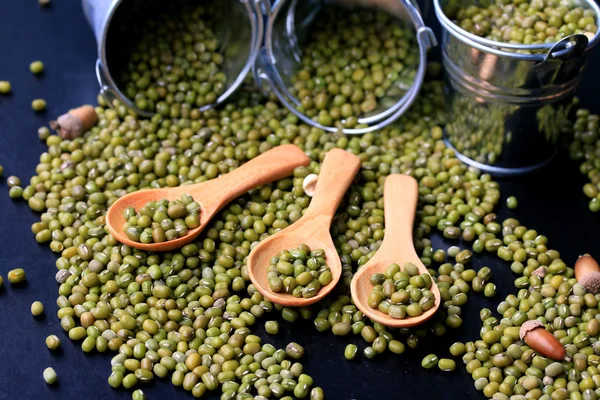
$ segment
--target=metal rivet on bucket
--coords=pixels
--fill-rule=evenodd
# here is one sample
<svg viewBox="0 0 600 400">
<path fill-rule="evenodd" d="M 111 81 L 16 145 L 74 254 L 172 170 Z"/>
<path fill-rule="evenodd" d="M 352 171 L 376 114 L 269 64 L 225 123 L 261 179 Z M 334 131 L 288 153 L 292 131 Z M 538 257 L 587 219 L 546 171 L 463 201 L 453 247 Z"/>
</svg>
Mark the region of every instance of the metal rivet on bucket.
<svg viewBox="0 0 600 400">
<path fill-rule="evenodd" d="M 323 6 L 323 1 L 307 0 L 282 0 L 274 3 L 266 25 L 265 44 L 257 61 L 255 76 L 257 80 L 265 82 L 285 106 L 305 123 L 330 132 L 339 131 L 338 127 L 323 125 L 299 111 L 300 100 L 294 97 L 288 89 L 291 84 L 290 77 L 296 73 L 302 57 L 302 38 Z M 414 26 L 419 50 L 419 63 L 416 67 L 416 73 L 411 85 L 400 94 L 391 98 L 371 112 L 358 118 L 358 123 L 368 125 L 364 128 L 342 129 L 345 134 L 361 134 L 378 130 L 392 122 L 405 112 L 415 99 L 424 79 L 427 61 L 427 50 L 437 44 L 432 30 L 425 26 L 418 10 L 409 0 L 383 1 L 385 10 L 391 13 L 398 10 L 397 15 L 402 15 L 404 20 Z M 381 2 L 353 0 L 354 1 L 337 0 L 328 2 L 345 7 L 350 3 L 362 6 Z"/>
<path fill-rule="evenodd" d="M 598 31 L 589 41 L 587 36 L 580 34 L 569 36 L 555 43 L 528 45 L 496 42 L 469 33 L 452 22 L 443 12 L 448 0 L 434 0 L 435 11 L 443 29 L 442 46 L 443 63 L 446 73 L 446 86 L 449 121 L 445 128 L 445 138 L 448 145 L 455 149 L 458 158 L 466 163 L 488 172 L 499 175 L 511 175 L 525 173 L 541 167 L 548 163 L 556 153 L 559 135 L 567 123 L 572 106 L 572 100 L 586 63 L 585 53 L 599 41 Z M 586 0 L 582 4 L 596 13 L 596 22 L 600 26 L 600 9 L 595 2 Z M 519 53 L 525 49 L 532 54 Z"/>
<path fill-rule="evenodd" d="M 220 24 L 218 31 L 221 51 L 224 55 L 223 69 L 227 78 L 224 91 L 220 94 L 214 103 L 202 106 L 201 110 L 208 109 L 224 102 L 243 82 L 253 65 L 261 45 L 264 29 L 262 4 L 260 0 L 214 0 L 218 7 L 225 7 L 227 20 Z M 98 59 L 96 65 L 96 73 L 103 97 L 111 104 L 113 99 L 117 99 L 123 104 L 140 115 L 150 117 L 153 113 L 138 109 L 133 101 L 127 98 L 117 85 L 111 69 L 109 36 L 115 16 L 122 12 L 128 12 L 128 7 L 136 3 L 146 6 L 152 0 L 82 0 L 85 15 L 94 32 L 98 46 Z"/>
</svg>

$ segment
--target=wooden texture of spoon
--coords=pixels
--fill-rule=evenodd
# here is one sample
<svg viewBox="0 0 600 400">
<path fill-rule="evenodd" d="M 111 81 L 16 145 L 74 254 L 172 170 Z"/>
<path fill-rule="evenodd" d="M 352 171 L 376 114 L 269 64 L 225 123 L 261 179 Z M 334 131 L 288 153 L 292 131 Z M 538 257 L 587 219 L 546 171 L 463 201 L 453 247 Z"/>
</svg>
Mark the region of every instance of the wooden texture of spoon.
<svg viewBox="0 0 600 400">
<path fill-rule="evenodd" d="M 260 242 L 250 253 L 247 263 L 248 273 L 253 284 L 265 297 L 274 302 L 286 306 L 306 306 L 322 299 L 335 287 L 341 276 L 342 269 L 340 260 L 329 231 L 332 220 L 339 204 L 360 167 L 360 160 L 357 156 L 340 149 L 332 149 L 325 155 L 315 189 L 315 193 L 309 206 L 304 215 L 295 223 Z M 327 286 L 321 288 L 315 296 L 310 298 L 296 298 L 289 294 L 272 292 L 268 284 L 267 270 L 270 263 L 270 259 L 282 250 L 294 249 L 303 242 L 313 249 L 323 249 L 325 253 L 325 260 L 331 271 L 333 279 Z"/>
<path fill-rule="evenodd" d="M 390 327 L 410 327 L 421 324 L 433 316 L 439 307 L 441 299 L 440 293 L 436 284 L 432 282 L 430 290 L 435 295 L 435 303 L 433 307 L 418 317 L 408 317 L 404 319 L 395 319 L 380 311 L 369 306 L 367 300 L 373 286 L 370 279 L 373 274 L 384 272 L 391 264 L 396 263 L 403 269 L 404 262 L 410 262 L 417 266 L 421 274 L 428 274 L 427 269 L 420 260 L 414 248 L 412 231 L 418 198 L 418 185 L 415 179 L 406 175 L 394 174 L 387 177 L 384 188 L 385 236 L 379 249 L 369 262 L 358 269 L 351 282 L 351 294 L 354 304 L 370 319 Z"/>
<path fill-rule="evenodd" d="M 292 174 L 294 169 L 299 166 L 307 166 L 311 160 L 297 146 L 287 144 L 276 147 L 247 162 L 231 172 L 218 178 L 200 183 L 169 188 L 151 189 L 134 192 L 119 198 L 108 210 L 106 222 L 109 231 L 118 241 L 138 249 L 154 251 L 168 251 L 179 248 L 194 240 L 207 225 L 214 215 L 233 199 L 250 190 L 275 180 L 281 179 Z M 189 234 L 174 240 L 157 243 L 144 244 L 130 240 L 123 230 L 123 226 L 126 222 L 123 213 L 126 208 L 131 206 L 137 210 L 148 202 L 162 199 L 173 200 L 179 199 L 184 192 L 190 194 L 200 205 L 200 226 L 189 230 Z"/>
</svg>

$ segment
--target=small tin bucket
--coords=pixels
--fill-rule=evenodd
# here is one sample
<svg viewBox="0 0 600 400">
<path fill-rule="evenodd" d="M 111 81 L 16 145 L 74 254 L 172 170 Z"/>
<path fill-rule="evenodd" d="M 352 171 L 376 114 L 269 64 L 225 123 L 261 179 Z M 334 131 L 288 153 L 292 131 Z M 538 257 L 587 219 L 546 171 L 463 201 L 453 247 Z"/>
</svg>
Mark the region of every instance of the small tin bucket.
<svg viewBox="0 0 600 400">
<path fill-rule="evenodd" d="M 221 50 L 224 55 L 223 69 L 227 77 L 225 88 L 213 104 L 209 104 L 199 109 L 206 110 L 224 102 L 241 85 L 253 66 L 261 45 L 264 31 L 262 2 L 258 0 L 219 0 L 214 3 L 223 8 L 226 21 L 220 22 L 217 29 Z M 96 63 L 96 73 L 100 88 L 100 93 L 106 99 L 108 104 L 112 104 L 112 99 L 117 99 L 138 114 L 145 117 L 151 117 L 153 113 L 140 110 L 118 87 L 111 72 L 111 68 L 116 61 L 113 50 L 119 46 L 119 37 L 114 34 L 111 23 L 122 14 L 132 12 L 134 7 L 141 5 L 145 6 L 153 0 L 82 0 L 84 13 L 94 32 L 98 46 L 98 59 Z"/>
<path fill-rule="evenodd" d="M 586 61 L 585 53 L 598 42 L 598 31 L 589 41 L 587 36 L 579 34 L 568 36 L 555 43 L 532 45 L 525 45 L 495 42 L 472 34 L 462 29 L 450 20 L 443 11 L 449 0 L 434 0 L 435 12 L 442 26 L 442 54 L 446 75 L 446 82 L 448 122 L 445 128 L 445 140 L 463 162 L 495 175 L 513 175 L 526 173 L 541 167 L 548 163 L 557 152 L 559 135 L 567 124 L 574 94 L 579 84 Z M 584 5 L 596 13 L 597 24 L 600 24 L 600 9 L 595 2 L 585 0 Z M 466 6 L 479 3 L 473 1 L 460 4 Z M 526 49 L 533 54 L 518 53 Z"/>
<path fill-rule="evenodd" d="M 425 77 L 428 49 L 438 44 L 431 29 L 425 26 L 418 7 L 409 0 L 334 0 L 330 1 L 314 0 L 279 0 L 274 2 L 267 19 L 264 45 L 258 58 L 255 70 L 255 79 L 260 83 L 266 84 L 276 95 L 283 104 L 302 121 L 312 126 L 331 132 L 340 131 L 338 127 L 323 125 L 301 112 L 301 101 L 290 92 L 289 88 L 292 84 L 291 78 L 300 67 L 303 54 L 303 43 L 317 15 L 324 5 L 333 5 L 342 7 L 359 6 L 363 8 L 377 8 L 385 10 L 404 24 L 413 25 L 419 50 L 419 58 L 414 77 L 409 85 L 395 85 L 397 90 L 393 90 L 381 99 L 377 108 L 358 118 L 358 124 L 369 125 L 363 128 L 346 128 L 341 130 L 346 134 L 361 134 L 378 130 L 393 122 L 409 108 L 417 96 Z"/>
</svg>

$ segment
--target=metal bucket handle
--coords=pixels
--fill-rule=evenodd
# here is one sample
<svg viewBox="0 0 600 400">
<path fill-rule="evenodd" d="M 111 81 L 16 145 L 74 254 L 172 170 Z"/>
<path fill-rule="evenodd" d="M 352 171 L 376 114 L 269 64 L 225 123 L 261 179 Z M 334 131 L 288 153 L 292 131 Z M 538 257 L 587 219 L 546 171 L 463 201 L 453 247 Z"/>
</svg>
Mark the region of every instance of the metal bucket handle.
<svg viewBox="0 0 600 400">
<path fill-rule="evenodd" d="M 355 129 L 341 129 L 344 134 L 362 134 L 378 130 L 388 125 L 398 118 L 411 106 L 418 94 L 424 80 L 426 70 L 428 49 L 437 46 L 437 41 L 432 30 L 426 26 L 416 6 L 409 0 L 397 0 L 408 14 L 415 28 L 417 41 L 419 48 L 419 66 L 412 85 L 405 95 L 393 106 L 376 116 L 357 120 L 361 123 L 376 123 L 365 128 Z M 273 67 L 273 63 L 268 60 L 275 60 L 271 39 L 274 22 L 278 12 L 281 8 L 284 1 L 277 1 L 270 14 L 265 37 L 265 45 L 261 50 L 256 62 L 254 75 L 259 85 L 266 84 L 276 95 L 283 105 L 301 120 L 310 125 L 329 132 L 338 132 L 338 128 L 325 126 L 318 123 L 297 110 L 295 98 L 289 94 L 278 71 Z"/>
<path fill-rule="evenodd" d="M 582 34 L 574 34 L 566 37 L 555 43 L 545 56 L 544 60 L 534 66 L 534 70 L 541 85 L 543 86 L 551 84 L 557 81 L 560 75 L 570 76 L 574 75 L 571 71 L 575 69 L 581 70 L 585 64 L 585 52 L 588 46 L 588 37 Z"/>
</svg>

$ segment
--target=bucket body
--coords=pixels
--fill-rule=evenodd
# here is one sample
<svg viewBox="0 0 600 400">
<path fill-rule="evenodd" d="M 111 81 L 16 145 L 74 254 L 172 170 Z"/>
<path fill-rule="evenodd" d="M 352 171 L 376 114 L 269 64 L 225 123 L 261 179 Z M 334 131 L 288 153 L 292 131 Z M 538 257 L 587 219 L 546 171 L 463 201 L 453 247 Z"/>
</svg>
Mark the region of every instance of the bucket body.
<svg viewBox="0 0 600 400">
<path fill-rule="evenodd" d="M 461 160 L 484 171 L 498 175 L 512 175 L 525 173 L 541 167 L 550 161 L 557 151 L 559 135 L 567 125 L 573 97 L 578 86 L 586 63 L 586 51 L 597 43 L 598 33 L 591 41 L 584 35 L 571 35 L 555 43 L 536 45 L 522 45 L 494 42 L 466 32 L 449 20 L 443 12 L 445 0 L 434 0 L 435 12 L 442 25 L 442 54 L 446 75 L 446 83 L 448 123 L 445 129 L 445 139 L 448 145 L 454 149 Z M 599 16 L 600 11 L 595 4 L 588 4 Z M 528 50 L 528 55 L 517 50 Z"/>
<path fill-rule="evenodd" d="M 408 83 L 398 84 L 382 100 L 376 109 L 358 117 L 358 123 L 369 126 L 361 128 L 345 128 L 341 130 L 347 134 L 361 134 L 378 130 L 389 124 L 405 112 L 413 102 L 417 95 L 424 79 L 427 61 L 427 50 L 437 44 L 433 31 L 425 26 L 418 7 L 409 0 L 382 0 L 376 1 L 354 0 L 333 0 L 329 1 L 315 0 L 279 0 L 273 3 L 267 20 L 264 44 L 255 67 L 255 78 L 260 82 L 267 85 L 277 96 L 282 103 L 301 120 L 308 124 L 330 132 L 339 131 L 339 127 L 322 125 L 314 119 L 304 114 L 300 106 L 301 101 L 292 94 L 289 89 L 292 84 L 291 78 L 300 69 L 303 55 L 303 45 L 316 17 L 324 6 L 374 8 L 382 9 L 400 22 L 414 28 L 414 33 L 419 52 L 418 60 L 413 77 Z"/>
<path fill-rule="evenodd" d="M 209 109 L 224 102 L 243 82 L 253 65 L 260 48 L 264 31 L 262 3 L 260 0 L 213 0 L 218 7 L 222 7 L 221 17 L 218 24 L 217 33 L 224 59 L 223 70 L 227 78 L 224 91 L 218 97 L 214 103 L 201 107 L 201 110 Z M 84 13 L 94 32 L 98 46 L 98 59 L 96 65 L 96 71 L 102 94 L 110 105 L 113 99 L 117 99 L 140 115 L 150 117 L 152 113 L 145 111 L 139 110 L 131 99 L 127 98 L 115 82 L 112 67 L 118 63 L 113 50 L 119 46 L 119 38 L 115 33 L 114 21 L 119 21 L 119 16 L 132 12 L 134 7 L 156 7 L 160 0 L 82 0 Z"/>
</svg>

